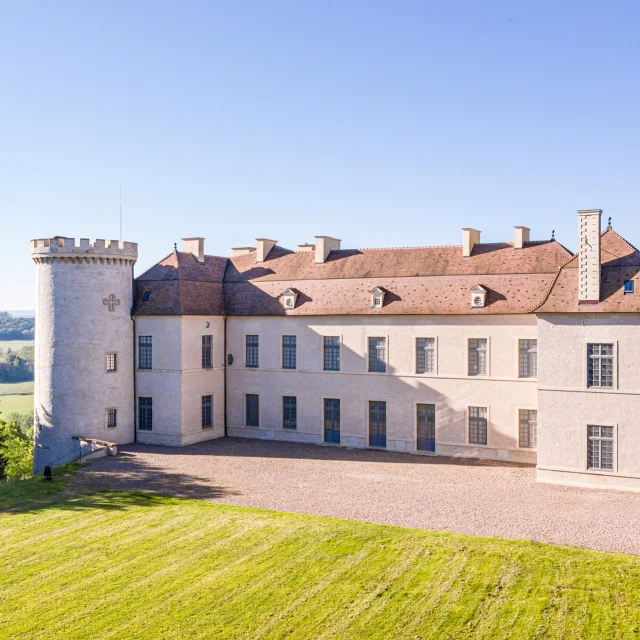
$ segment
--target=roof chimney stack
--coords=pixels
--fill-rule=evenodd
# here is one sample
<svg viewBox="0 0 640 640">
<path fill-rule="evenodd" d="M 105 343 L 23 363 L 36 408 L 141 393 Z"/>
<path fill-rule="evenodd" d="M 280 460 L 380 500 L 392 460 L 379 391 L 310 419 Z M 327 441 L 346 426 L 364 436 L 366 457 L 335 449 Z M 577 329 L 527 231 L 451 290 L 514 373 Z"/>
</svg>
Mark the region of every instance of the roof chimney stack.
<svg viewBox="0 0 640 640">
<path fill-rule="evenodd" d="M 578 210 L 579 223 L 579 304 L 596 304 L 600 302 L 601 276 L 601 220 L 602 210 Z"/>
<path fill-rule="evenodd" d="M 256 262 L 260 263 L 265 261 L 269 253 L 272 249 L 277 243 L 277 240 L 273 240 L 264 238 L 257 238 Z"/>
<path fill-rule="evenodd" d="M 467 258 L 471 256 L 473 249 L 475 245 L 480 243 L 481 231 L 475 229 L 469 228 L 463 228 L 463 257 Z"/>
<path fill-rule="evenodd" d="M 182 238 L 183 243 L 182 248 L 183 252 L 188 253 L 192 253 L 199 263 L 204 263 L 205 259 L 204 248 L 204 238 L 200 237 L 195 237 L 193 238 Z"/>
<path fill-rule="evenodd" d="M 326 236 L 316 236 L 315 251 L 315 263 L 317 264 L 325 262 L 330 252 L 340 250 L 341 246 L 341 240 Z"/>
<path fill-rule="evenodd" d="M 515 226 L 515 232 L 514 249 L 523 249 L 525 243 L 530 241 L 530 229 L 524 226 Z"/>
</svg>

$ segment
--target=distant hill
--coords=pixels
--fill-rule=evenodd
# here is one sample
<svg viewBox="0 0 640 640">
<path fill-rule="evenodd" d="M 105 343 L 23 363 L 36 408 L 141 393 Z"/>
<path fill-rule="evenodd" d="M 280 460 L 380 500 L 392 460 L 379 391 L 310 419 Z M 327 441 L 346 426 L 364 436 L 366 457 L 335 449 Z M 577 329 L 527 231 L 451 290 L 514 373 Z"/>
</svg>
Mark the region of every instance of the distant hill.
<svg viewBox="0 0 640 640">
<path fill-rule="evenodd" d="M 9 340 L 33 340 L 34 337 L 35 317 L 15 317 L 7 311 L 0 311 L 0 341 Z"/>
<path fill-rule="evenodd" d="M 31 318 L 35 317 L 35 310 L 7 310 L 6 313 L 8 313 L 15 318 Z"/>
</svg>

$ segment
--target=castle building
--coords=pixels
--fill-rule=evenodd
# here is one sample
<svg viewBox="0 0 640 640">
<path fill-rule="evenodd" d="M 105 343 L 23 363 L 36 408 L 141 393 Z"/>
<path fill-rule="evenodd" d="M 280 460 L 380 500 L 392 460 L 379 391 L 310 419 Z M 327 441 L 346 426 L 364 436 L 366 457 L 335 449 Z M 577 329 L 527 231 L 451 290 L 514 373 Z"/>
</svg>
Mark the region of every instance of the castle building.
<svg viewBox="0 0 640 640">
<path fill-rule="evenodd" d="M 482 244 L 480 230 L 464 228 L 461 246 L 378 249 L 342 249 L 340 240 L 323 235 L 293 251 L 279 246 L 276 240 L 258 238 L 255 246 L 232 249 L 230 258 L 205 255 L 204 238 L 192 238 L 134 280 L 136 244 L 56 238 L 32 241 L 32 256 L 37 265 L 36 364 L 35 410 L 36 470 L 73 459 L 78 438 L 182 446 L 227 435 L 408 452 L 416 454 L 474 457 L 537 464 L 539 481 L 640 490 L 640 426 L 634 421 L 640 407 L 640 304 L 635 293 L 640 253 L 610 227 L 601 233 L 601 210 L 579 211 L 579 252 L 575 255 L 555 240 L 531 241 L 529 228 L 517 226 L 511 242 Z"/>
</svg>

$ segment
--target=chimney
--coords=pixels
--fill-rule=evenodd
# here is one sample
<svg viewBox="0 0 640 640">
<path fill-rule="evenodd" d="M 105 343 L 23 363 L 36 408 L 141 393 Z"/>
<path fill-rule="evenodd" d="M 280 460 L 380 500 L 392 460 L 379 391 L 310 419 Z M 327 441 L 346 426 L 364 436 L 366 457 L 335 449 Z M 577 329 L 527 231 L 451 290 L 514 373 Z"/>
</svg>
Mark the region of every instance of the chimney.
<svg viewBox="0 0 640 640">
<path fill-rule="evenodd" d="M 256 251 L 256 247 L 239 247 L 235 248 L 231 248 L 231 257 L 237 257 L 251 253 Z"/>
<path fill-rule="evenodd" d="M 530 236 L 530 229 L 524 226 L 515 226 L 515 232 L 514 249 L 522 249 L 525 243 L 529 242 Z"/>
<path fill-rule="evenodd" d="M 315 244 L 306 243 L 305 244 L 301 244 L 297 246 L 297 252 L 314 252 L 315 250 Z"/>
<path fill-rule="evenodd" d="M 315 264 L 324 263 L 331 251 L 340 250 L 341 246 L 341 240 L 326 236 L 316 236 L 315 253 Z"/>
<path fill-rule="evenodd" d="M 480 243 L 481 231 L 475 229 L 469 228 L 463 228 L 463 258 L 467 258 L 471 256 L 473 249 L 475 245 Z"/>
<path fill-rule="evenodd" d="M 182 238 L 183 243 L 182 248 L 183 252 L 188 253 L 192 253 L 199 263 L 204 263 L 205 259 L 204 248 L 204 238 L 200 237 L 195 237 L 193 238 Z"/>
<path fill-rule="evenodd" d="M 272 248 L 277 244 L 277 240 L 272 240 L 264 238 L 257 238 L 256 262 L 259 263 L 264 262 Z"/>
<path fill-rule="evenodd" d="M 600 244 L 602 210 L 578 210 L 579 223 L 579 304 L 597 304 L 600 300 L 601 256 L 601 242 Z"/>
</svg>

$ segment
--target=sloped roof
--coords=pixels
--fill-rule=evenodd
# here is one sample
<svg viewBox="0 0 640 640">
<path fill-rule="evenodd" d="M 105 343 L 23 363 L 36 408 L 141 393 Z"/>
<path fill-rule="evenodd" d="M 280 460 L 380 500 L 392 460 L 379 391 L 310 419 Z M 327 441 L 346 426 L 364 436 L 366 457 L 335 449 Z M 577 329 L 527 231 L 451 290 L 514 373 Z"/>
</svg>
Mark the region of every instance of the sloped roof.
<svg viewBox="0 0 640 640">
<path fill-rule="evenodd" d="M 332 251 L 324 264 L 315 264 L 315 253 L 295 252 L 275 245 L 263 263 L 256 263 L 255 252 L 230 258 L 206 256 L 204 263 L 199 263 L 192 254 L 175 251 L 136 279 L 135 314 L 260 315 L 405 314 L 492 314 L 525 313 L 540 302 L 550 288 L 559 267 L 573 255 L 554 240 L 525 243 L 524 249 L 516 250 L 512 243 L 480 244 L 475 246 L 470 258 L 462 258 L 462 246 L 346 250 Z M 477 284 L 488 291 L 486 306 L 481 309 L 471 309 L 469 294 Z M 370 294 L 373 284 L 385 290 L 384 308 L 371 309 Z M 298 295 L 296 309 L 284 310 L 281 300 L 283 289 L 294 289 Z M 144 291 L 150 291 L 149 301 L 143 302 Z"/>
<path fill-rule="evenodd" d="M 579 267 L 577 254 L 560 268 L 554 281 L 543 301 L 532 310 L 541 313 L 615 313 L 640 313 L 640 289 L 634 294 L 624 294 L 624 282 L 633 279 L 640 288 L 640 251 L 612 229 L 608 229 L 601 234 L 601 295 L 599 304 L 582 305 L 578 304 L 578 289 Z"/>
</svg>

